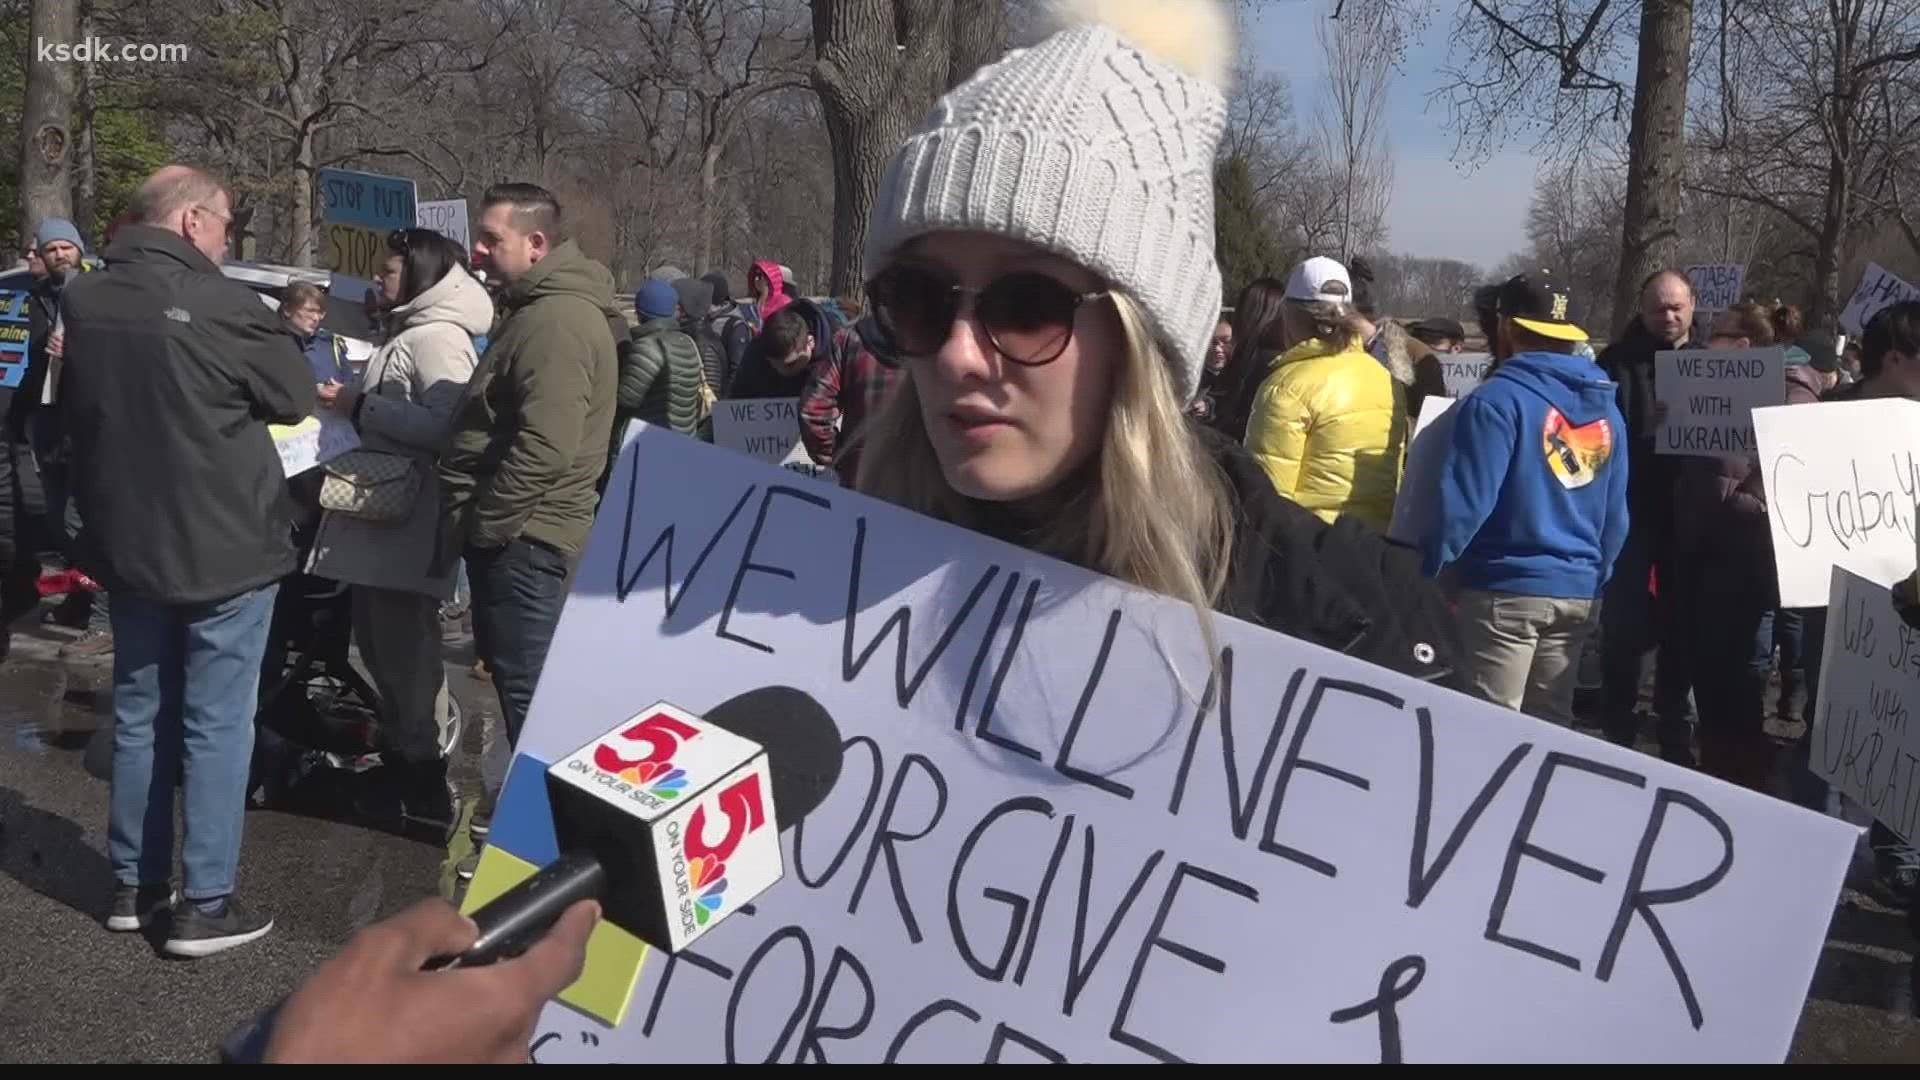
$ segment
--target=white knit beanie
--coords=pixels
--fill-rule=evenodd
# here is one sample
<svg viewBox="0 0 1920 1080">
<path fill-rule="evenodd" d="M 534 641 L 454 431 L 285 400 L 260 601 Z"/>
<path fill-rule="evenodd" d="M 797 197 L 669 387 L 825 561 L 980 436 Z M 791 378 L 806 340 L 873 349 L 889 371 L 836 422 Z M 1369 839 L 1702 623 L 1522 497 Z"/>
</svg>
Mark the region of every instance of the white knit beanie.
<svg viewBox="0 0 1920 1080">
<path fill-rule="evenodd" d="M 1035 46 L 1010 53 L 943 97 L 892 159 L 876 193 L 864 257 L 869 276 L 881 270 L 905 242 L 930 231 L 987 231 L 1034 244 L 1096 272 L 1140 302 L 1170 357 L 1183 401 L 1195 392 L 1213 327 L 1220 314 L 1222 282 L 1215 258 L 1213 165 L 1226 114 L 1226 72 L 1232 49 L 1230 19 L 1218 0 L 1068 0 L 1058 5 L 1062 27 Z"/>
</svg>

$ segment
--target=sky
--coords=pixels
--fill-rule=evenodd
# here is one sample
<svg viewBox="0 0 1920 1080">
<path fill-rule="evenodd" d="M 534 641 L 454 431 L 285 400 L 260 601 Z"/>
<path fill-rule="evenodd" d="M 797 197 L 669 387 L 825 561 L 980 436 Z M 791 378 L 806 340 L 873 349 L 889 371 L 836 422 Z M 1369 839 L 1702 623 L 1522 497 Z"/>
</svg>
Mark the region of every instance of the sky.
<svg viewBox="0 0 1920 1080">
<path fill-rule="evenodd" d="M 1448 59 L 1451 18 L 1445 11 L 1432 18 L 1392 79 L 1387 112 L 1387 147 L 1396 167 L 1388 220 L 1388 249 L 1396 253 L 1464 259 L 1489 270 L 1525 246 L 1524 224 L 1537 161 L 1524 140 L 1509 144 L 1484 163 L 1461 166 L 1453 163 L 1454 139 L 1448 128 L 1444 102 L 1429 102 L 1428 95 L 1448 81 L 1440 72 Z M 1325 0 L 1270 0 L 1254 14 L 1247 43 L 1258 64 L 1268 73 L 1289 77 L 1293 86 L 1296 123 L 1310 131 L 1317 99 L 1324 84 L 1324 66 L 1312 24 L 1331 10 Z"/>
</svg>

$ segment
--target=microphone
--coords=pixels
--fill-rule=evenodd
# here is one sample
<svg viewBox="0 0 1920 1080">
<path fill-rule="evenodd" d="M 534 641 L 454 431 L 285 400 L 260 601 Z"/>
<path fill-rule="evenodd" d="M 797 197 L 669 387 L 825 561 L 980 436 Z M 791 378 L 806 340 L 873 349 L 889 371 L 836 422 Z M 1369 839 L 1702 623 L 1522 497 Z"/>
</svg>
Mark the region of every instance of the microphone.
<svg viewBox="0 0 1920 1080">
<path fill-rule="evenodd" d="M 660 701 L 550 766 L 546 778 L 560 858 L 471 914 L 481 933 L 473 945 L 459 955 L 429 961 L 428 970 L 477 966 L 520 954 L 546 933 L 568 907 L 584 899 L 599 900 L 605 918 L 655 948 L 677 953 L 784 877 L 779 835 L 822 803 L 839 776 L 844 752 L 835 721 L 811 695 L 790 686 L 769 686 L 737 695 L 701 718 Z"/>
</svg>

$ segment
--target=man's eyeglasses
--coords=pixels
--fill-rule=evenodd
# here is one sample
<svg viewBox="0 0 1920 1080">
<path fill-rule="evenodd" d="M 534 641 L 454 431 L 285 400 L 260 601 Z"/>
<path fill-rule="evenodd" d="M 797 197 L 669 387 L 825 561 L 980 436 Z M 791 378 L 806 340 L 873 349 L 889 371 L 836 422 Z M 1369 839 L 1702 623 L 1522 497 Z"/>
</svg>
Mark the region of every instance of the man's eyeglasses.
<svg viewBox="0 0 1920 1080">
<path fill-rule="evenodd" d="M 969 298 L 996 351 L 1014 363 L 1035 367 L 1056 361 L 1071 341 L 1078 309 L 1084 302 L 1109 296 L 1109 290 L 1078 293 L 1060 281 L 1039 271 L 1018 271 L 1003 276 L 978 289 L 970 289 L 928 268 L 900 263 L 884 271 L 869 283 L 868 291 L 876 319 L 900 352 L 909 356 L 931 356 L 941 348 Z"/>
</svg>

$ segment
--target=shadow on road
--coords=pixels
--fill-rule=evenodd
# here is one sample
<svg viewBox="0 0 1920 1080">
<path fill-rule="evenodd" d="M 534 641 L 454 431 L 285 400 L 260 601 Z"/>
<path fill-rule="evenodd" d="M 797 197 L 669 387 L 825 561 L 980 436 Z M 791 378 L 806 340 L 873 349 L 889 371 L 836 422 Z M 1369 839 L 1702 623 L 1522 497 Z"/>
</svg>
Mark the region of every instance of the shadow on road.
<svg viewBox="0 0 1920 1080">
<path fill-rule="evenodd" d="M 106 856 L 86 843 L 81 825 L 31 805 L 22 794 L 12 788 L 0 787 L 0 871 L 32 890 L 93 919 L 103 919 L 110 890 L 111 871 Z"/>
</svg>

